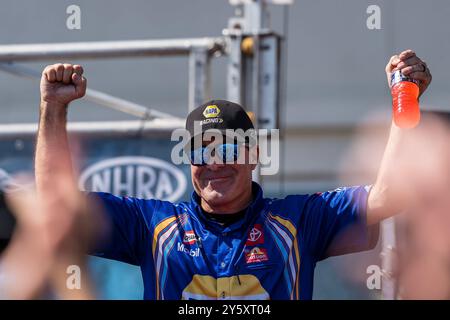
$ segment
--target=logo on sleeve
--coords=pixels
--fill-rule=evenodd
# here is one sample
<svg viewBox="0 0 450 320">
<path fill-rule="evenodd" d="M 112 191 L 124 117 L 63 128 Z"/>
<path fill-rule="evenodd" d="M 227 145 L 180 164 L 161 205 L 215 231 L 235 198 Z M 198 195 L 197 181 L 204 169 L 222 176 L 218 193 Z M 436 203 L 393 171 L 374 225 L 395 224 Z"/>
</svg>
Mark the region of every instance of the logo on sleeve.
<svg viewBox="0 0 450 320">
<path fill-rule="evenodd" d="M 268 257 L 267 250 L 263 248 L 256 247 L 254 248 L 253 248 L 246 253 L 246 262 L 247 264 L 254 263 L 263 262 L 268 260 Z"/>
<path fill-rule="evenodd" d="M 246 243 L 247 246 L 252 246 L 260 244 L 264 244 L 264 238 L 263 229 L 261 224 L 255 224 L 253 228 L 249 231 L 248 236 Z"/>
</svg>

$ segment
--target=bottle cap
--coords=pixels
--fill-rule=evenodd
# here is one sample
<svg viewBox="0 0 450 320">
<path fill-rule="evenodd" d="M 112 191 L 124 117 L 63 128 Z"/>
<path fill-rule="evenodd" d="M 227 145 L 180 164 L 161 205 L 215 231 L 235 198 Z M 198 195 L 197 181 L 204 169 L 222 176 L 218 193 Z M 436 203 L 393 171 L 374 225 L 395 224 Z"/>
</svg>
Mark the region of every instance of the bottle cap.
<svg viewBox="0 0 450 320">
<path fill-rule="evenodd" d="M 391 74 L 391 87 L 400 82 L 404 81 L 408 81 L 416 84 L 419 85 L 419 81 L 406 76 L 402 74 L 400 70 L 397 70 Z"/>
</svg>

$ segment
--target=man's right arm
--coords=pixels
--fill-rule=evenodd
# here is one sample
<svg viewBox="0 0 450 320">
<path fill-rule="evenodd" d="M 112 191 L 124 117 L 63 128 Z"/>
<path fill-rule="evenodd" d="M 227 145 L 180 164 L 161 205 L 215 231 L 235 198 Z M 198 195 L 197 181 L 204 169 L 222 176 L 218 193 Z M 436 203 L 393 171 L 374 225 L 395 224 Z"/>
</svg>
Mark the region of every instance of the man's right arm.
<svg viewBox="0 0 450 320">
<path fill-rule="evenodd" d="M 69 103 L 84 96 L 86 89 L 86 80 L 83 76 L 83 69 L 80 65 L 60 64 L 46 66 L 43 72 L 40 86 L 41 96 L 39 128 L 37 138 L 35 161 L 36 188 L 39 197 L 52 200 L 53 194 L 52 186 L 57 184 L 58 177 L 64 176 L 73 186 L 77 186 L 76 177 L 73 171 L 66 127 L 67 121 L 67 111 Z M 86 195 L 88 210 L 92 213 L 100 211 L 106 215 L 100 220 L 103 225 L 92 225 L 97 235 L 99 230 L 106 233 L 89 252 L 108 258 L 138 265 L 142 256 L 143 248 L 147 243 L 144 239 L 147 235 L 145 219 L 149 219 L 154 209 L 154 201 L 114 196 L 106 193 L 93 192 Z"/>
<path fill-rule="evenodd" d="M 66 128 L 67 118 L 67 109 L 70 102 L 83 97 L 86 91 L 87 80 L 83 76 L 83 70 L 81 66 L 68 64 L 54 64 L 46 67 L 42 74 L 40 86 L 41 97 L 39 126 L 37 138 L 35 161 L 36 186 L 38 194 L 45 197 L 51 197 L 45 187 L 52 184 L 52 179 L 58 176 L 62 172 L 66 173 L 73 170 L 71 160 Z M 75 184 L 75 179 L 72 172 L 72 179 Z"/>
</svg>

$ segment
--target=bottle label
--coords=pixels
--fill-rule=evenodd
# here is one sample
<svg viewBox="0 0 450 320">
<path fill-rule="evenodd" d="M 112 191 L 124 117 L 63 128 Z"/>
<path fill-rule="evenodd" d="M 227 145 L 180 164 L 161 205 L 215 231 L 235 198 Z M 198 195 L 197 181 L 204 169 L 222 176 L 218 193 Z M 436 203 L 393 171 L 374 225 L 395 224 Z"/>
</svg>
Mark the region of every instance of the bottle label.
<svg viewBox="0 0 450 320">
<path fill-rule="evenodd" d="M 398 70 L 391 74 L 391 87 L 400 82 L 404 81 L 408 81 L 416 84 L 419 85 L 419 81 L 406 76 L 402 74 L 400 70 Z"/>
</svg>

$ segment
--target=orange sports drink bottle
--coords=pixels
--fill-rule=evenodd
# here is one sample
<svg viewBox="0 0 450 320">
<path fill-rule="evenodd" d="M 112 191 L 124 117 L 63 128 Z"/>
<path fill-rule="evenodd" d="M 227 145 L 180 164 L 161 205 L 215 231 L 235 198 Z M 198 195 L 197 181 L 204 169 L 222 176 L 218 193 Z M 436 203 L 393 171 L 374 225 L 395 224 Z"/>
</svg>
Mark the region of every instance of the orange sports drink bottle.
<svg viewBox="0 0 450 320">
<path fill-rule="evenodd" d="M 391 90 L 393 109 L 393 118 L 396 125 L 401 128 L 413 128 L 420 122 L 420 112 L 418 99 L 419 93 L 418 81 L 410 78 L 403 75 L 400 70 L 398 70 L 391 74 Z"/>
</svg>

